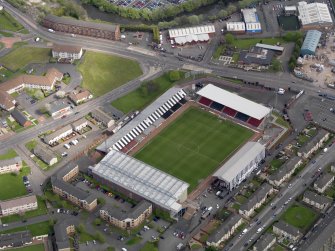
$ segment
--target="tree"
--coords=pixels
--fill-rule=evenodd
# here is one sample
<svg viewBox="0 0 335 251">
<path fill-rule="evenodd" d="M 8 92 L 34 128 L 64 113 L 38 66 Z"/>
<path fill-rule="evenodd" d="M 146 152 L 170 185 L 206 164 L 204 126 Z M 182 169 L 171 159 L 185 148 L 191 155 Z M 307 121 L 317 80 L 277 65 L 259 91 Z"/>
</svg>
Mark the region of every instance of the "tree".
<svg viewBox="0 0 335 251">
<path fill-rule="evenodd" d="M 227 12 L 230 14 L 231 14 L 237 11 L 237 7 L 235 5 L 231 4 L 229 4 L 227 8 Z"/>
<path fill-rule="evenodd" d="M 77 231 L 80 233 L 84 233 L 86 228 L 85 229 L 84 223 L 83 225 L 82 223 L 77 226 Z"/>
<path fill-rule="evenodd" d="M 188 17 L 188 22 L 192 25 L 196 25 L 200 23 L 199 17 L 196 15 L 192 15 Z"/>
<path fill-rule="evenodd" d="M 228 14 L 227 10 L 223 9 L 219 11 L 218 16 L 218 17 L 223 18 L 227 17 L 228 15 Z"/>
<path fill-rule="evenodd" d="M 96 218 L 94 221 L 94 223 L 96 226 L 100 226 L 102 222 L 100 218 Z"/>
<path fill-rule="evenodd" d="M 100 197 L 97 199 L 98 204 L 104 205 L 106 202 L 104 198 Z"/>
<path fill-rule="evenodd" d="M 172 71 L 169 73 L 169 77 L 171 81 L 176 81 L 180 80 L 180 75 L 179 71 Z"/>
<path fill-rule="evenodd" d="M 96 231 L 95 237 L 100 243 L 104 243 L 105 241 L 105 237 L 101 234 L 103 233 L 97 232 Z"/>
<path fill-rule="evenodd" d="M 225 40 L 227 44 L 231 45 L 234 41 L 235 39 L 233 35 L 229 33 L 225 35 Z"/>
<path fill-rule="evenodd" d="M 207 248 L 206 246 L 205 251 L 215 251 L 219 250 L 214 247 L 210 246 L 208 247 Z"/>
<path fill-rule="evenodd" d="M 44 98 L 44 96 L 43 92 L 39 89 L 38 89 L 34 92 L 33 97 L 39 100 L 43 98 Z"/>
<path fill-rule="evenodd" d="M 281 68 L 281 62 L 277 59 L 276 58 L 272 60 L 272 70 L 275 71 L 279 71 Z"/>
</svg>

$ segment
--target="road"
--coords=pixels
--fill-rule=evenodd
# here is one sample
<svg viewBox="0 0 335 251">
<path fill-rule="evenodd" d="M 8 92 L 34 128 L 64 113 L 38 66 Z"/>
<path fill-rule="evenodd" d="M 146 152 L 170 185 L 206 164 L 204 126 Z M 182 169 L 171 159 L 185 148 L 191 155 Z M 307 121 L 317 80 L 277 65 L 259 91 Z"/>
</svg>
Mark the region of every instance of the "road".
<svg viewBox="0 0 335 251">
<path fill-rule="evenodd" d="M 309 163 L 302 171 L 299 176 L 295 177 L 291 182 L 292 187 L 290 188 L 287 187 L 283 188 L 279 191 L 279 195 L 272 201 L 277 208 L 273 211 L 270 205 L 263 209 L 261 213 L 255 217 L 261 221 L 261 225 L 256 225 L 254 221 L 252 226 L 248 225 L 248 232 L 239 239 L 237 235 L 229 242 L 234 244 L 230 250 L 246 250 L 262 233 L 257 233 L 257 229 L 264 225 L 264 230 L 274 222 L 285 210 L 289 206 L 294 203 L 295 198 L 303 192 L 314 180 L 313 176 L 317 172 L 318 168 L 322 168 L 326 167 L 326 164 L 335 161 L 335 145 L 329 148 L 327 153 L 319 155 L 315 158 L 316 162 L 315 164 Z M 291 198 L 290 202 L 285 206 L 284 203 L 288 201 L 290 197 Z M 248 242 L 248 246 L 243 246 Z M 276 214 L 276 217 L 273 215 Z M 252 241 L 250 242 L 250 238 Z"/>
</svg>

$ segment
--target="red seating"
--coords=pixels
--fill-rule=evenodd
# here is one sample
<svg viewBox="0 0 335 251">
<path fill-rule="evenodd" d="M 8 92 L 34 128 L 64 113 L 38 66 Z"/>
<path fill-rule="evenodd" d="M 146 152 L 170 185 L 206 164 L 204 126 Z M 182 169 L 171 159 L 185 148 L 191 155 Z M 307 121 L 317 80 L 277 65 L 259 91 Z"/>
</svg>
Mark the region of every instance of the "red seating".
<svg viewBox="0 0 335 251">
<path fill-rule="evenodd" d="M 200 103 L 206 106 L 210 106 L 210 105 L 212 102 L 213 101 L 204 97 L 201 97 L 199 101 L 199 103 Z"/>
<path fill-rule="evenodd" d="M 261 124 L 263 119 L 259 120 L 251 117 L 250 118 L 247 122 L 248 123 L 256 127 L 257 127 Z"/>
<path fill-rule="evenodd" d="M 224 113 L 232 117 L 234 117 L 237 113 L 237 111 L 229 107 L 225 106 L 225 108 L 223 110 Z"/>
</svg>

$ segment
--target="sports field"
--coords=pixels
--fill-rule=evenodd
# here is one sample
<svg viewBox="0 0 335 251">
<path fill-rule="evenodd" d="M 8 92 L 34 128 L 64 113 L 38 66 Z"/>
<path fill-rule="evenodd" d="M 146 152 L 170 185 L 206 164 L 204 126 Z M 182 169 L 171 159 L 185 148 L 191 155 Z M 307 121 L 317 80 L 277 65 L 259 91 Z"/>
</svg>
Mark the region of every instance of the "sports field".
<svg viewBox="0 0 335 251">
<path fill-rule="evenodd" d="M 153 139 L 136 154 L 135 157 L 180 179 L 190 184 L 189 192 L 193 190 L 200 182 L 215 171 L 223 160 L 253 135 L 252 131 L 231 122 L 222 120 L 209 113 L 197 108 L 189 108 L 185 112 Z"/>
</svg>

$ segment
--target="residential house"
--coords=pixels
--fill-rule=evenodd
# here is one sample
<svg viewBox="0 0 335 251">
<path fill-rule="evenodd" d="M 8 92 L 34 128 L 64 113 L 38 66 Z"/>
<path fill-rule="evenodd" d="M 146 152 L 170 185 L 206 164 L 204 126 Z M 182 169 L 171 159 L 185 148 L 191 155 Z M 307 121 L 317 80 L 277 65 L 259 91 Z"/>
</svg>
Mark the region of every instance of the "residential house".
<svg viewBox="0 0 335 251">
<path fill-rule="evenodd" d="M 332 200 L 324 196 L 323 196 L 311 191 L 306 191 L 303 196 L 303 201 L 308 204 L 320 210 L 322 210 L 328 208 L 328 206 L 330 206 L 332 202 Z"/>
<path fill-rule="evenodd" d="M 299 229 L 281 220 L 280 221 L 274 224 L 273 227 L 273 232 L 281 237 L 284 237 L 292 241 L 296 242 L 302 235 L 302 234 Z"/>
<path fill-rule="evenodd" d="M 55 118 L 57 117 L 58 118 L 64 115 L 66 115 L 70 113 L 71 112 L 71 108 L 70 104 L 69 104 L 63 101 L 57 100 L 55 101 L 50 103 L 47 108 L 48 110 L 50 115 Z"/>
<path fill-rule="evenodd" d="M 69 45 L 65 45 L 55 44 L 52 49 L 52 58 L 63 59 L 77 60 L 80 59 L 82 57 L 83 51 L 81 47 L 77 46 Z"/>
<path fill-rule="evenodd" d="M 314 182 L 314 188 L 317 192 L 322 193 L 324 193 L 327 188 L 330 187 L 334 180 L 334 176 L 333 175 L 329 173 L 325 173 Z"/>
<path fill-rule="evenodd" d="M 276 186 L 276 187 L 280 186 L 283 182 L 289 179 L 293 174 L 296 169 L 302 164 L 302 160 L 300 157 L 294 156 L 294 157 L 288 160 L 287 163 L 285 163 L 273 174 L 269 176 L 268 180 L 270 184 Z"/>
<path fill-rule="evenodd" d="M 11 116 L 15 119 L 17 123 L 24 127 L 27 127 L 32 125 L 32 122 L 29 120 L 27 118 L 20 110 L 16 109 L 15 109 L 11 112 Z"/>
<path fill-rule="evenodd" d="M 67 219 L 56 223 L 54 226 L 56 249 L 58 251 L 69 251 L 73 250 L 70 245 L 69 236 L 70 236 L 74 235 L 75 231 L 75 225 L 76 223 L 74 219 Z"/>
<path fill-rule="evenodd" d="M 132 209 L 129 212 L 121 211 L 110 205 L 106 205 L 101 209 L 100 210 L 100 217 L 107 222 L 117 227 L 124 229 L 132 229 L 137 227 L 147 219 L 152 213 L 152 204 L 144 200 L 143 200 L 139 203 Z"/>
<path fill-rule="evenodd" d="M 212 234 L 211 234 L 207 240 L 206 244 L 209 246 L 219 247 L 221 243 L 230 238 L 234 233 L 239 226 L 243 223 L 243 218 L 239 215 L 232 215 L 234 216 L 228 218 L 227 220 L 223 222 L 219 228 Z"/>
<path fill-rule="evenodd" d="M 94 210 L 97 206 L 97 198 L 93 195 L 67 182 L 76 176 L 79 172 L 78 165 L 70 164 L 56 174 L 51 177 L 51 181 L 53 192 L 74 204 L 88 211 Z"/>
<path fill-rule="evenodd" d="M 249 217 L 254 213 L 255 209 L 259 208 L 266 200 L 270 194 L 274 191 L 273 187 L 267 183 L 265 183 L 254 193 L 252 195 L 248 200 L 247 202 L 240 206 L 239 213 L 244 216 L 247 217 Z"/>
<path fill-rule="evenodd" d="M 276 242 L 276 238 L 273 234 L 269 233 L 266 233 L 260 237 L 254 245 L 252 250 L 255 251 L 265 251 L 270 250 L 270 249 Z"/>
<path fill-rule="evenodd" d="M 14 233 L 0 234 L 0 249 L 15 248 L 16 248 L 32 244 L 33 239 L 31 234 L 30 231 L 26 230 L 23 231 L 15 232 Z"/>
<path fill-rule="evenodd" d="M 38 207 L 37 199 L 35 195 L 30 195 L 32 196 L 27 196 L 13 199 L 4 201 L 0 201 L 0 204 L 1 216 L 6 216 L 14 214 L 20 214 L 29 211 L 37 209 Z"/>
<path fill-rule="evenodd" d="M 5 91 L 2 91 L 0 88 L 0 108 L 4 110 L 9 111 L 13 110 L 15 107 L 16 102 L 14 98 Z"/>
<path fill-rule="evenodd" d="M 74 131 L 79 132 L 84 128 L 88 126 L 88 121 L 84 118 L 82 118 L 72 123 L 72 127 Z"/>
<path fill-rule="evenodd" d="M 0 160 L 0 174 L 8 173 L 13 172 L 18 172 L 21 170 L 22 166 L 22 162 L 21 158 L 17 156 L 18 157 L 15 157 L 10 159 Z"/>
<path fill-rule="evenodd" d="M 95 109 L 95 110 L 91 112 L 91 116 L 96 120 L 101 123 L 108 128 L 112 126 L 115 122 L 113 118 L 108 114 L 100 109 Z"/>
<path fill-rule="evenodd" d="M 300 148 L 299 149 L 297 155 L 306 159 L 308 158 L 316 151 L 321 147 L 323 143 L 329 139 L 330 133 L 327 131 L 323 129 L 320 129 L 314 137 L 308 142 Z"/>
<path fill-rule="evenodd" d="M 93 95 L 87 90 L 83 90 L 85 91 L 81 91 L 77 93 L 72 93 L 68 96 L 71 101 L 77 105 L 81 103 L 85 102 L 93 98 Z"/>
<path fill-rule="evenodd" d="M 62 129 L 57 130 L 52 133 L 48 135 L 47 135 L 43 138 L 44 142 L 50 145 L 52 145 L 59 141 L 60 140 L 72 134 L 73 132 L 73 127 L 70 125 L 68 125 L 61 128 Z"/>
<path fill-rule="evenodd" d="M 51 166 L 57 163 L 58 161 L 57 157 L 55 156 L 53 152 L 52 152 L 48 149 L 45 147 L 43 147 L 38 144 L 33 150 L 33 152 L 37 157 L 50 166 Z"/>
</svg>

